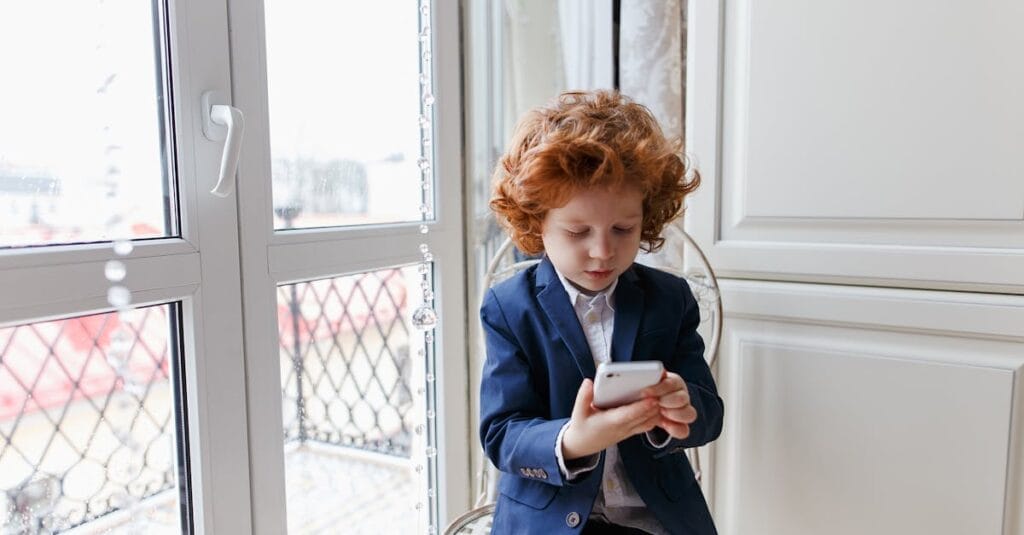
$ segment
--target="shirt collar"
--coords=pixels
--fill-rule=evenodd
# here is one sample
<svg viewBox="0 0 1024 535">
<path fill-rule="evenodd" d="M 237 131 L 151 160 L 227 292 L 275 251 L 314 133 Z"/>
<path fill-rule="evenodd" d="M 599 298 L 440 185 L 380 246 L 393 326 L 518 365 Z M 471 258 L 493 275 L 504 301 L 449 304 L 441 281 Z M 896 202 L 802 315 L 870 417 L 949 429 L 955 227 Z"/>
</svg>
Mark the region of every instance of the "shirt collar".
<svg viewBox="0 0 1024 535">
<path fill-rule="evenodd" d="M 579 296 L 582 296 L 586 302 L 590 302 L 599 296 L 604 296 L 608 307 L 614 312 L 614 292 L 618 283 L 618 278 L 606 289 L 592 296 L 584 294 L 571 283 L 559 270 L 555 269 L 557 275 L 568 295 L 571 303 L 575 308 Z"/>
</svg>

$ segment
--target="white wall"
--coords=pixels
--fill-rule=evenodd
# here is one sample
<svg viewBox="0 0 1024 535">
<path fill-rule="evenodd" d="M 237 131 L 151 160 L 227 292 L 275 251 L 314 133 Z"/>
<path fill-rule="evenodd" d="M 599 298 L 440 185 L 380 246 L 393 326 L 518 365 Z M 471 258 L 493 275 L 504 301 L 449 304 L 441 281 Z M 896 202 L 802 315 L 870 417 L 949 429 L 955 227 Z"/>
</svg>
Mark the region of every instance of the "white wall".
<svg viewBox="0 0 1024 535">
<path fill-rule="evenodd" d="M 688 224 L 722 277 L 727 327 L 718 369 L 727 409 L 725 432 L 714 450 L 713 506 L 722 534 L 1024 533 L 1022 370 L 1024 366 L 1024 166 L 1019 154 L 1024 141 L 1024 64 L 1016 51 L 1024 49 L 1024 5 L 1009 0 L 844 2 L 698 0 L 690 4 L 688 67 L 688 143 L 706 180 L 691 203 Z"/>
</svg>

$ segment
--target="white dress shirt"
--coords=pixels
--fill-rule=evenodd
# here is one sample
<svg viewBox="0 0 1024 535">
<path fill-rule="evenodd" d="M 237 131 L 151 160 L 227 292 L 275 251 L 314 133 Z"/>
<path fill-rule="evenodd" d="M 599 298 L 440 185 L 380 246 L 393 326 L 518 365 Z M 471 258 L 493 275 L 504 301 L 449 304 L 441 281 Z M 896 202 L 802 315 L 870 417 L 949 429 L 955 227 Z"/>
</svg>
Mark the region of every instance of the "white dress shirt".
<svg viewBox="0 0 1024 535">
<path fill-rule="evenodd" d="M 669 535 L 657 519 L 647 509 L 645 504 L 629 480 L 619 456 L 617 445 L 612 445 L 605 450 L 605 460 L 600 491 L 593 507 L 592 515 L 599 515 L 611 523 L 641 529 L 656 535 Z M 596 367 L 601 363 L 611 361 L 610 351 L 614 324 L 614 291 L 617 285 L 617 280 L 607 289 L 594 295 L 584 294 L 567 280 L 562 274 L 557 273 L 567 293 L 582 327 Z M 570 461 L 570 468 L 562 456 L 562 439 L 568 424 L 558 433 L 555 446 L 557 461 L 564 477 L 570 481 L 596 468 L 600 459 L 600 454 Z M 653 442 L 654 437 L 648 432 L 646 439 L 661 448 L 671 440 L 669 436 L 659 444 Z"/>
</svg>

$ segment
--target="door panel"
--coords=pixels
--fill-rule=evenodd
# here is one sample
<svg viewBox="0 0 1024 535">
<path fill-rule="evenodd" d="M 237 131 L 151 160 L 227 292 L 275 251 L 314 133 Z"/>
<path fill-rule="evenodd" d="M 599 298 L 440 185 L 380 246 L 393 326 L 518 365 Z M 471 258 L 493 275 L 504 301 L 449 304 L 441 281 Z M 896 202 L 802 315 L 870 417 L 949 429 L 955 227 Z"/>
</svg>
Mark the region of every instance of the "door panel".
<svg viewBox="0 0 1024 535">
<path fill-rule="evenodd" d="M 727 280 L 722 285 L 727 327 L 718 370 L 722 394 L 731 408 L 723 435 L 715 448 L 715 514 L 723 533 L 863 533 L 867 531 L 902 533 L 999 533 L 1017 517 L 1021 482 L 1022 438 L 1020 375 L 1024 368 L 1024 342 L 1018 326 L 1024 323 L 1024 305 L 1020 297 Z"/>
<path fill-rule="evenodd" d="M 762 5 L 749 1 L 696 3 L 693 7 L 689 56 L 691 132 L 686 136 L 706 182 L 689 213 L 691 229 L 709 248 L 714 265 L 724 276 L 1022 293 L 1024 287 L 1024 166 L 1016 154 L 1024 139 L 1024 106 L 1016 96 L 1024 89 L 1024 68 L 1007 52 L 1024 46 L 1016 27 L 1024 20 L 1024 7 L 1015 2 L 994 0 L 970 5 L 954 2 L 885 2 L 873 7 L 790 1 Z"/>
<path fill-rule="evenodd" d="M 1016 155 L 1023 135 L 1024 104 L 1017 97 L 1024 88 L 1024 66 L 1003 51 L 1021 48 L 1024 39 L 1016 29 L 1024 17 L 1020 3 L 998 0 L 965 6 L 954 2 L 878 2 L 871 4 L 815 3 L 788 1 L 754 6 L 752 1 L 729 2 L 726 7 L 726 49 L 734 51 L 724 65 L 726 138 L 723 187 L 741 184 L 727 199 L 743 192 L 744 208 L 727 221 L 747 217 L 829 219 L 1021 220 L 1024 213 L 1024 166 Z"/>
</svg>

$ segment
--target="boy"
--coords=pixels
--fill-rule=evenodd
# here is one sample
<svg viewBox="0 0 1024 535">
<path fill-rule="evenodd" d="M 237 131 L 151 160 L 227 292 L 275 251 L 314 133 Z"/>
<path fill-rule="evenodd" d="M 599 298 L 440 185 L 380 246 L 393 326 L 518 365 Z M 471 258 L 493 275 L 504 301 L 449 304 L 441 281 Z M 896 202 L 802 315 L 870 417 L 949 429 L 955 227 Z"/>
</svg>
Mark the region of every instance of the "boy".
<svg viewBox="0 0 1024 535">
<path fill-rule="evenodd" d="M 488 291 L 480 312 L 488 350 L 481 386 L 481 438 L 487 455 L 503 473 L 492 532 L 496 534 L 547 533 L 592 533 L 715 534 L 715 528 L 702 494 L 682 449 L 706 444 L 720 435 L 724 407 L 703 356 L 697 305 L 684 280 L 633 262 L 640 248 L 655 251 L 665 242 L 659 236 L 665 224 L 680 213 L 684 197 L 699 185 L 699 175 L 685 183 L 686 167 L 676 146 L 666 140 L 649 110 L 612 91 L 563 93 L 551 106 L 529 112 L 518 126 L 510 147 L 497 167 L 491 207 L 523 253 L 545 253 L 541 262 Z M 605 411 L 592 407 L 593 380 L 598 362 L 661 359 L 667 372 L 659 383 L 645 391 L 645 399 Z"/>
</svg>

